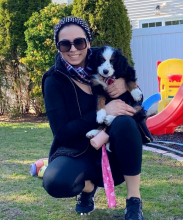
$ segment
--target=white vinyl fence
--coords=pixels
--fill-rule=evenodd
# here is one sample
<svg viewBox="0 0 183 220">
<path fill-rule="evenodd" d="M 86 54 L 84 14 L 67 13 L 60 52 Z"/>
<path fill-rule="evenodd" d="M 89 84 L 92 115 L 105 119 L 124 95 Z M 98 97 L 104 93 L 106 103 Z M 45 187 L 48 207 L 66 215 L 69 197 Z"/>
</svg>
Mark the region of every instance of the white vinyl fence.
<svg viewBox="0 0 183 220">
<path fill-rule="evenodd" d="M 183 25 L 175 25 L 171 26 L 165 26 L 153 28 L 147 28 L 135 29 L 133 30 L 131 46 L 132 50 L 133 61 L 135 62 L 135 67 L 138 79 L 138 84 L 142 90 L 144 94 L 145 99 L 154 94 L 158 92 L 157 70 L 157 66 L 156 64 L 158 60 L 162 61 L 173 58 L 183 59 Z"/>
</svg>

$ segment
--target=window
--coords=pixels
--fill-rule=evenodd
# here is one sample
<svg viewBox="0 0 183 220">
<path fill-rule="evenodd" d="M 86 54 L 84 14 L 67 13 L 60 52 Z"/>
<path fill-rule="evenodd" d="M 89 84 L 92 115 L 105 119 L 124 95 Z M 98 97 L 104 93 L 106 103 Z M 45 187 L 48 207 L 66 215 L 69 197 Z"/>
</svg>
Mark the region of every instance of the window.
<svg viewBox="0 0 183 220">
<path fill-rule="evenodd" d="M 152 22 L 150 23 L 142 23 L 142 28 L 146 28 L 155 27 L 162 26 L 162 22 Z"/>
<path fill-rule="evenodd" d="M 147 28 L 158 27 L 163 26 L 178 25 L 182 25 L 183 23 L 183 17 L 181 16 L 174 17 L 170 16 L 170 17 L 152 18 L 148 19 L 139 20 L 139 28 Z"/>
<path fill-rule="evenodd" d="M 149 27 L 155 27 L 156 24 L 154 23 L 149 23 Z"/>
<path fill-rule="evenodd" d="M 167 26 L 171 25 L 171 21 L 167 21 L 166 23 L 165 21 L 165 26 Z"/>
<path fill-rule="evenodd" d="M 156 28 L 158 26 L 162 26 L 162 22 L 156 22 Z"/>
<path fill-rule="evenodd" d="M 165 26 L 174 25 L 176 25 L 183 24 L 183 20 L 173 20 L 171 21 L 165 21 Z"/>
<path fill-rule="evenodd" d="M 142 23 L 142 28 L 148 28 L 148 23 L 144 23 L 143 25 Z"/>
</svg>

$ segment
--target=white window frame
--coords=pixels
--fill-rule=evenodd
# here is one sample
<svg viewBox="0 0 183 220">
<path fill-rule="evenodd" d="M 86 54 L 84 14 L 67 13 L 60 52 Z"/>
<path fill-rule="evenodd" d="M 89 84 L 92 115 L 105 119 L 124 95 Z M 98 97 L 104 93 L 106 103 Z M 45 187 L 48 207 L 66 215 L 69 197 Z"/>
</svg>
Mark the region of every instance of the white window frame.
<svg viewBox="0 0 183 220">
<path fill-rule="evenodd" d="M 162 22 L 162 26 L 165 26 L 165 22 L 167 21 L 182 20 L 183 20 L 183 15 L 179 16 L 172 16 L 166 17 L 152 18 L 147 19 L 139 20 L 139 28 L 142 28 L 142 24 L 147 23 L 151 23 Z"/>
</svg>

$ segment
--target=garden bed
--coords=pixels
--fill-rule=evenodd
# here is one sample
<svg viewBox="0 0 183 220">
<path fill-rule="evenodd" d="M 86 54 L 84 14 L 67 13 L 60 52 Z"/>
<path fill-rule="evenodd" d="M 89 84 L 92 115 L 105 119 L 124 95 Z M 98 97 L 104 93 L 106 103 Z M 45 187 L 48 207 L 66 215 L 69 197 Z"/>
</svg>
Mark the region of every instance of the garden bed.
<svg viewBox="0 0 183 220">
<path fill-rule="evenodd" d="M 176 128 L 174 133 L 172 134 L 159 135 L 157 136 L 158 135 L 153 135 L 154 140 L 157 141 L 167 141 L 179 143 L 183 144 L 183 125 L 181 125 Z M 183 152 L 183 146 L 180 146 L 175 144 L 163 143 L 158 143 L 161 145 L 166 146 L 179 151 Z"/>
</svg>

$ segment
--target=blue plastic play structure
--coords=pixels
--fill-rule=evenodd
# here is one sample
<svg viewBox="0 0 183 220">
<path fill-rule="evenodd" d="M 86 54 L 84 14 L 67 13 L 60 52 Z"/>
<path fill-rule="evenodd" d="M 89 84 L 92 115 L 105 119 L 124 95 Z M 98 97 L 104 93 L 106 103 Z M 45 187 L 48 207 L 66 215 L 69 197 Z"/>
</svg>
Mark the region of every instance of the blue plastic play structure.
<svg viewBox="0 0 183 220">
<path fill-rule="evenodd" d="M 161 100 L 161 94 L 159 93 L 155 93 L 157 94 L 154 94 L 145 100 L 142 105 L 147 112 L 149 108 L 155 103 Z"/>
</svg>

